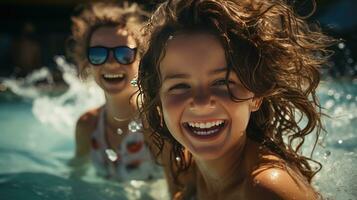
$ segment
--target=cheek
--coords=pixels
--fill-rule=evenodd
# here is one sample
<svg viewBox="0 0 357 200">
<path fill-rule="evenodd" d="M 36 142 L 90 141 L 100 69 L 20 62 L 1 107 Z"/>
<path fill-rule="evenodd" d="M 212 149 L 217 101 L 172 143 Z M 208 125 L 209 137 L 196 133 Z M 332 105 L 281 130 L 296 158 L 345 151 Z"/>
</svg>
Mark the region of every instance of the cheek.
<svg viewBox="0 0 357 200">
<path fill-rule="evenodd" d="M 187 95 L 163 95 L 160 97 L 162 105 L 163 116 L 165 123 L 169 130 L 173 135 L 179 131 L 180 127 L 180 123 L 182 114 L 185 108 L 185 103 L 187 99 Z"/>
<path fill-rule="evenodd" d="M 100 76 L 100 70 L 96 68 L 92 67 L 90 68 L 90 72 L 94 78 L 97 83 L 99 83 L 100 79 L 101 74 Z"/>
<path fill-rule="evenodd" d="M 176 113 L 176 111 L 173 107 L 169 107 L 162 103 L 163 107 L 162 110 L 163 118 L 164 122 L 168 129 L 170 133 L 176 140 L 180 141 L 179 137 L 178 139 L 179 128 L 177 125 L 179 120 L 177 115 L 173 113 Z"/>
<path fill-rule="evenodd" d="M 163 105 L 163 109 L 164 107 L 171 108 L 176 108 L 183 107 L 186 103 L 191 97 L 190 93 L 189 92 L 185 92 L 187 93 L 179 94 L 161 95 L 161 101 Z"/>
<path fill-rule="evenodd" d="M 225 88 L 216 88 L 211 90 L 212 94 L 212 96 L 216 96 L 215 97 L 220 99 L 224 101 L 231 101 L 231 97 L 227 89 Z"/>
<path fill-rule="evenodd" d="M 249 105 L 246 103 L 242 104 L 244 105 L 236 105 L 236 109 L 231 109 L 233 110 L 232 115 L 232 121 L 233 127 L 232 127 L 235 131 L 240 132 L 245 131 L 249 121 L 250 117 L 250 112 Z M 229 108 L 233 108 L 234 107 L 233 105 Z"/>
<path fill-rule="evenodd" d="M 135 61 L 132 65 L 132 67 L 131 65 L 128 71 L 129 77 L 131 79 L 132 79 L 137 76 L 138 72 L 139 61 Z"/>
</svg>

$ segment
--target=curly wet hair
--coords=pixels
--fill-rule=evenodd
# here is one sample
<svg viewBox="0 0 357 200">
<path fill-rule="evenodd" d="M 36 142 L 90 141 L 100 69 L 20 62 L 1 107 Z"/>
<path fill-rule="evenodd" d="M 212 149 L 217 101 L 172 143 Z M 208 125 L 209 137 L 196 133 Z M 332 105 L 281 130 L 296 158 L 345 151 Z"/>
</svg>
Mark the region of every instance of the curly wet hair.
<svg viewBox="0 0 357 200">
<path fill-rule="evenodd" d="M 104 1 L 102 2 L 95 2 L 82 5 L 79 5 L 77 9 L 79 14 L 72 17 L 72 34 L 68 41 L 67 49 L 67 53 L 72 60 L 78 65 L 80 77 L 87 77 L 87 74 L 86 70 L 89 65 L 86 54 L 86 49 L 87 49 L 93 32 L 99 28 L 104 26 L 113 27 L 119 26 L 127 30 L 134 38 L 139 47 L 142 41 L 142 27 L 149 17 L 149 14 L 141 9 L 136 3 L 129 4 L 128 2 L 115 3 L 114 1 Z"/>
<path fill-rule="evenodd" d="M 153 136 L 159 149 L 163 149 L 164 139 L 173 145 L 171 158 L 177 169 L 174 173 L 177 177 L 179 173 L 187 169 L 191 164 L 184 159 L 179 159 L 180 163 L 175 161 L 176 157 L 183 157 L 183 148 L 171 135 L 160 114 L 161 104 L 159 94 L 161 83 L 159 67 L 165 52 L 165 45 L 168 39 L 178 33 L 208 32 L 216 36 L 225 51 L 228 71 L 227 78 L 229 73 L 236 73 L 244 86 L 258 97 L 263 99 L 260 109 L 252 114 L 246 131 L 249 138 L 262 144 L 288 162 L 294 164 L 309 182 L 321 168 L 321 164 L 310 157 L 301 154 L 301 149 L 307 135 L 316 134 L 313 150 L 323 129 L 321 121 L 322 112 L 316 93 L 316 89 L 320 80 L 320 74 L 319 70 L 327 61 L 332 52 L 327 49 L 337 41 L 323 33 L 316 24 L 308 23 L 304 16 L 299 16 L 285 0 L 271 0 L 263 1 L 245 0 L 241 1 L 227 0 L 170 0 L 160 5 L 151 18 L 145 29 L 148 36 L 145 53 L 142 58 L 139 70 L 138 80 L 140 92 L 140 98 L 145 100 L 141 106 L 142 117 L 146 118 L 151 129 L 155 132 Z M 230 92 L 232 101 L 242 101 L 245 99 L 239 99 Z"/>
</svg>

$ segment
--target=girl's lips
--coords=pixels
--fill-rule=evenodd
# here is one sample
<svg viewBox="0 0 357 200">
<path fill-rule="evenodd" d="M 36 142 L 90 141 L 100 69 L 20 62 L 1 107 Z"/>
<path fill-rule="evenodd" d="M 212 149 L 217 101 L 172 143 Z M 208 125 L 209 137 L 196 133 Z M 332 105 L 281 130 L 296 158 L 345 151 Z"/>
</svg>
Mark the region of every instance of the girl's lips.
<svg viewBox="0 0 357 200">
<path fill-rule="evenodd" d="M 112 78 L 104 77 L 104 75 L 101 76 L 101 83 L 103 84 L 103 88 L 106 92 L 113 93 L 117 93 L 121 91 L 126 87 L 127 87 L 128 79 L 128 77 L 125 73 L 124 76 L 119 78 L 115 77 Z"/>
<path fill-rule="evenodd" d="M 111 84 L 118 84 L 124 81 L 125 81 L 126 77 L 127 76 L 123 73 L 120 73 L 116 74 L 104 74 L 103 73 L 102 78 L 106 83 Z"/>
<path fill-rule="evenodd" d="M 185 122 L 182 124 L 185 130 L 193 137 L 199 139 L 207 140 L 208 139 L 214 139 L 220 135 L 228 125 L 228 120 L 201 120 L 198 122 Z M 196 123 L 197 124 L 203 123 L 207 123 L 211 125 L 203 126 L 193 126 L 191 125 Z M 220 121 L 223 123 L 218 123 Z"/>
</svg>

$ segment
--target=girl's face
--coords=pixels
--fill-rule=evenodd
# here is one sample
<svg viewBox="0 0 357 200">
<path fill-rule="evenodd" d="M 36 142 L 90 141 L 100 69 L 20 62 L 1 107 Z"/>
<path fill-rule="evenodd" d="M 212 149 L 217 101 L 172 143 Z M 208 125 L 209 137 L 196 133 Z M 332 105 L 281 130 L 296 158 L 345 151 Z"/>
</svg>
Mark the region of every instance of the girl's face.
<svg viewBox="0 0 357 200">
<path fill-rule="evenodd" d="M 106 94 L 116 94 L 121 92 L 127 89 L 133 89 L 130 87 L 130 81 L 137 75 L 139 62 L 137 58 L 133 63 L 127 65 L 121 64 L 117 62 L 113 55 L 113 51 L 110 51 L 109 56 L 107 60 L 104 64 L 94 66 L 90 64 L 90 68 L 93 75 L 97 84 L 104 90 Z M 116 27 L 104 27 L 99 28 L 92 33 L 90 40 L 89 47 L 100 46 L 107 47 L 112 48 L 110 47 L 127 46 L 133 48 L 138 47 L 133 37 L 124 29 Z"/>
<path fill-rule="evenodd" d="M 231 100 L 226 84 L 227 63 L 225 57 L 225 52 L 221 44 L 214 36 L 207 34 L 195 34 L 193 35 L 182 35 L 175 37 L 167 42 L 166 51 L 165 56 L 160 64 L 160 71 L 162 79 L 162 86 L 160 89 L 160 97 L 162 105 L 162 113 L 166 124 L 173 137 L 191 152 L 195 157 L 203 159 L 216 159 L 232 150 L 240 144 L 245 141 L 245 132 L 251 112 L 256 110 L 257 98 L 237 103 Z M 244 88 L 235 73 L 231 72 L 228 83 L 234 96 L 241 99 L 245 98 L 254 97 L 253 93 Z"/>
</svg>

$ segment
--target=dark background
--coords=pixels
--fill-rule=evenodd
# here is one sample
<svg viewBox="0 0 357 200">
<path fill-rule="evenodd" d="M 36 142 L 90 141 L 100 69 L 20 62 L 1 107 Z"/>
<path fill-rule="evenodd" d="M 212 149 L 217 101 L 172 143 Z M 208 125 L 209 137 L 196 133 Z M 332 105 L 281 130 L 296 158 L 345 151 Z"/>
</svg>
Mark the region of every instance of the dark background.
<svg viewBox="0 0 357 200">
<path fill-rule="evenodd" d="M 70 16 L 77 13 L 75 7 L 82 3 L 89 2 L 84 0 L 51 0 L 47 1 L 43 0 L 4 0 L 0 2 L 0 77 L 22 77 L 34 70 L 43 66 L 48 66 L 51 70 L 55 70 L 55 64 L 52 56 L 65 54 L 65 42 L 70 33 Z M 328 69 L 326 73 L 336 77 L 341 76 L 356 76 L 357 66 L 356 62 L 357 56 L 357 0 L 317 0 L 317 10 L 309 20 L 314 21 L 318 21 L 321 25 L 323 30 L 334 37 L 343 39 L 343 43 L 332 48 L 336 51 L 331 64 L 332 68 Z M 308 13 L 311 9 L 311 2 L 307 0 L 291 0 L 290 3 L 294 5 L 295 10 L 302 15 Z M 18 60 L 22 49 L 32 64 L 25 69 L 16 66 L 21 64 Z M 158 1 L 138 0 L 133 2 L 137 2 L 149 11 L 155 8 Z"/>
</svg>

